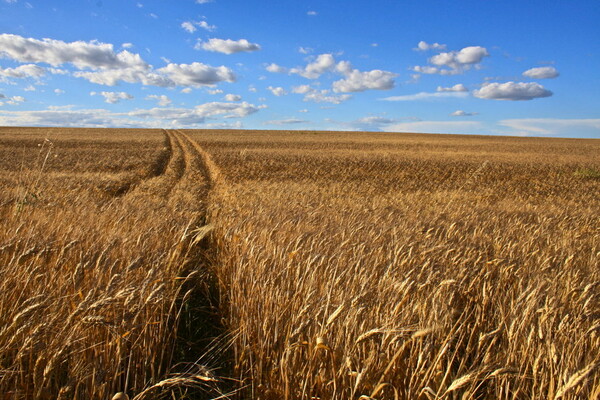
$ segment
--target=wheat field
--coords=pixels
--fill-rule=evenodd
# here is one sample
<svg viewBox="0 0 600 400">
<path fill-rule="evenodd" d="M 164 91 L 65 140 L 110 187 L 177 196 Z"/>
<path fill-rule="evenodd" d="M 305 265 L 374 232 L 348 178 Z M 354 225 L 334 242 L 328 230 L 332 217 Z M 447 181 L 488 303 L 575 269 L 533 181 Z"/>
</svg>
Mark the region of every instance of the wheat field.
<svg viewBox="0 0 600 400">
<path fill-rule="evenodd" d="M 353 399 L 597 399 L 600 392 L 600 141 L 582 140 L 350 132 L 98 130 L 23 128 L 0 128 L 0 216 L 0 391 L 7 399 L 105 399 L 124 391 L 132 398 Z"/>
</svg>

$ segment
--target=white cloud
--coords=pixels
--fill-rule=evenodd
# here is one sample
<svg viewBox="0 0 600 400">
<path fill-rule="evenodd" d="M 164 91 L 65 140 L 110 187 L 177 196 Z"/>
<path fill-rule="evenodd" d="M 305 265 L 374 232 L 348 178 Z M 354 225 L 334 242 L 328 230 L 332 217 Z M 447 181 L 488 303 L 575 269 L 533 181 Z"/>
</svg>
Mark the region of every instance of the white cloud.
<svg viewBox="0 0 600 400">
<path fill-rule="evenodd" d="M 170 98 L 168 96 L 164 95 L 149 95 L 144 99 L 149 100 L 155 100 L 159 106 L 167 106 L 171 104 L 172 102 Z"/>
<path fill-rule="evenodd" d="M 34 64 L 26 64 L 13 68 L 8 68 L 4 69 L 0 68 L 0 78 L 4 77 L 11 78 L 27 78 L 31 77 L 38 78 L 45 75 L 47 70 Z"/>
<path fill-rule="evenodd" d="M 222 94 L 223 92 L 223 90 L 219 89 L 210 89 L 206 91 L 211 95 Z"/>
<path fill-rule="evenodd" d="M 5 0 L 5 2 L 10 4 L 15 3 L 19 0 Z"/>
<path fill-rule="evenodd" d="M 54 93 L 58 95 L 64 94 L 65 92 L 64 90 L 57 88 L 58 89 L 54 89 Z"/>
<path fill-rule="evenodd" d="M 298 50 L 301 54 L 309 54 L 313 52 L 313 49 L 308 47 L 299 47 Z"/>
<path fill-rule="evenodd" d="M 112 44 L 100 43 L 96 41 L 88 42 L 81 41 L 68 43 L 56 40 L 46 39 L 41 40 L 24 38 L 17 35 L 1 34 L 0 39 L 0 54 L 20 62 L 35 62 L 46 63 L 56 66 L 68 63 L 73 65 L 81 71 L 74 71 L 73 76 L 83 78 L 93 83 L 112 86 L 121 81 L 161 87 L 213 85 L 223 81 L 232 82 L 236 79 L 234 73 L 226 66 L 214 67 L 196 62 L 189 64 L 176 64 L 170 63 L 165 67 L 155 70 L 138 55 L 125 50 L 118 53 L 114 53 Z M 19 72 L 34 74 L 42 74 L 43 68 L 31 64 L 15 68 L 7 72 L 14 75 Z M 67 71 L 54 68 L 51 73 L 67 73 Z"/>
<path fill-rule="evenodd" d="M 413 122 L 403 122 L 387 125 L 381 128 L 383 130 L 389 132 L 403 132 L 426 133 L 452 133 L 459 134 L 482 133 L 482 124 L 475 121 L 415 121 Z"/>
<path fill-rule="evenodd" d="M 11 105 L 17 105 L 23 102 L 25 102 L 25 98 L 21 96 L 17 96 L 7 97 L 1 94 L 0 95 L 0 99 L 4 99 L 4 102 L 0 102 L 0 105 L 6 104 Z"/>
<path fill-rule="evenodd" d="M 293 94 L 294 93 L 301 94 L 305 94 L 315 90 L 308 85 L 302 85 L 294 87 L 292 89 Z"/>
<path fill-rule="evenodd" d="M 304 77 L 308 79 L 317 79 L 324 73 L 331 70 L 335 67 L 335 60 L 332 54 L 321 54 L 312 62 L 308 64 L 303 68 L 294 68 L 290 70 L 290 73 L 299 75 Z"/>
<path fill-rule="evenodd" d="M 185 88 L 180 91 L 182 93 L 188 94 L 192 92 L 192 89 L 188 87 L 189 88 Z"/>
<path fill-rule="evenodd" d="M 435 74 L 440 72 L 440 69 L 436 67 L 428 66 L 415 66 L 411 69 L 415 72 L 425 74 Z"/>
<path fill-rule="evenodd" d="M 457 51 L 443 52 L 433 56 L 427 61 L 434 66 L 417 66 L 413 67 L 413 71 L 426 74 L 456 75 L 468 70 L 474 66 L 478 66 L 485 56 L 490 56 L 486 48 L 479 46 L 469 46 Z"/>
<path fill-rule="evenodd" d="M 456 84 L 456 85 L 449 87 L 444 87 L 438 86 L 436 90 L 438 91 L 436 92 L 468 92 L 468 90 L 465 86 L 464 84 Z"/>
<path fill-rule="evenodd" d="M 395 84 L 394 78 L 396 74 L 390 72 L 379 70 L 366 71 L 362 72 L 356 69 L 348 74 L 346 78 L 333 83 L 333 90 L 336 92 L 361 92 L 367 90 L 388 90 L 393 88 Z"/>
<path fill-rule="evenodd" d="M 51 74 L 60 75 L 68 75 L 69 73 L 70 72 L 64 69 L 54 68 L 51 67 L 47 69 Z"/>
<path fill-rule="evenodd" d="M 36 91 L 36 87 L 32 86 L 34 85 L 30 85 L 26 87 L 22 90 L 29 92 L 31 92 Z M 1 94 L 0 97 L 1 99 Z"/>
<path fill-rule="evenodd" d="M 364 117 L 357 120 L 356 122 L 363 124 L 374 125 L 390 124 L 396 122 L 395 120 L 379 116 L 371 116 L 367 117 Z"/>
<path fill-rule="evenodd" d="M 332 120 L 328 121 L 338 124 L 345 130 L 360 131 L 375 131 L 382 130 L 383 127 L 392 124 L 400 122 L 400 120 L 389 118 L 382 116 L 367 116 L 348 122 L 339 122 Z M 411 117 L 410 120 L 414 120 Z"/>
<path fill-rule="evenodd" d="M 308 102 L 309 101 L 319 103 L 326 103 L 339 104 L 352 98 L 352 96 L 348 94 L 337 95 L 331 94 L 330 90 L 318 90 L 313 88 L 308 85 L 300 85 L 302 86 L 293 87 L 292 90 L 293 93 L 304 94 L 303 100 Z"/>
<path fill-rule="evenodd" d="M 268 72 L 277 73 L 287 73 L 287 68 L 280 66 L 274 63 L 270 63 L 266 68 L 266 69 Z"/>
<path fill-rule="evenodd" d="M 361 71 L 354 69 L 349 61 L 341 61 L 336 63 L 334 55 L 327 53 L 318 56 L 304 67 L 300 67 L 294 68 L 289 71 L 292 74 L 297 74 L 308 79 L 316 79 L 326 72 L 333 72 L 345 76 L 345 78 L 334 82 L 332 87 L 334 92 L 361 92 L 367 90 L 385 90 L 393 88 L 395 83 L 393 78 L 398 75 L 391 72 L 379 70 Z M 273 64 L 272 71 L 280 68 Z"/>
<path fill-rule="evenodd" d="M 307 14 L 309 16 L 315 16 L 319 14 L 315 11 L 308 11 Z"/>
<path fill-rule="evenodd" d="M 552 92 L 546 89 L 540 84 L 533 82 L 514 82 L 510 81 L 505 83 L 485 83 L 480 89 L 473 91 L 473 96 L 484 99 L 509 100 L 515 101 L 522 100 L 531 100 L 536 98 L 540 98 L 552 96 Z"/>
<path fill-rule="evenodd" d="M 193 32 L 197 31 L 197 27 L 204 29 L 210 32 L 214 31 L 217 27 L 213 25 L 209 25 L 206 21 L 202 20 L 204 21 L 186 21 L 181 24 L 181 27 L 185 30 L 190 33 L 195 33 Z"/>
<path fill-rule="evenodd" d="M 93 70 L 116 68 L 132 68 L 140 70 L 147 70 L 148 66 L 138 54 L 133 54 L 126 50 L 115 54 L 112 44 L 103 43 L 96 41 L 87 42 L 79 41 L 68 43 L 60 40 L 46 39 L 39 40 L 10 34 L 0 34 L 0 54 L 19 62 L 47 63 L 55 67 L 64 64 L 69 63 L 80 69 L 88 68 Z"/>
<path fill-rule="evenodd" d="M 58 108 L 35 111 L 10 111 L 0 110 L 0 125 L 7 126 L 58 126 L 71 127 L 75 126 L 84 127 L 140 127 L 155 128 L 202 127 L 206 121 L 224 119 L 241 118 L 257 112 L 266 106 L 256 106 L 245 102 L 239 103 L 222 103 L 214 102 L 200 105 L 193 108 L 164 108 L 138 109 L 128 112 L 112 112 L 102 109 L 73 110 L 69 108 Z M 242 127 L 237 121 L 233 123 L 223 123 L 211 124 L 211 126 L 232 126 Z"/>
<path fill-rule="evenodd" d="M 123 48 L 124 48 L 128 49 L 133 47 L 135 46 L 131 43 L 130 43 L 126 42 L 128 43 L 124 43 L 120 46 Z"/>
<path fill-rule="evenodd" d="M 523 71 L 523 76 L 534 79 L 549 79 L 558 77 L 559 75 L 558 71 L 554 67 L 548 66 L 550 67 L 544 67 L 532 68 L 524 72 Z"/>
<path fill-rule="evenodd" d="M 478 115 L 480 113 L 474 112 L 466 112 L 462 110 L 456 110 L 450 114 L 450 116 L 459 117 L 465 117 Z"/>
<path fill-rule="evenodd" d="M 271 125 L 281 125 L 298 124 L 310 122 L 308 121 L 296 118 L 289 118 L 285 119 L 277 120 L 272 120 L 264 122 L 264 124 Z"/>
<path fill-rule="evenodd" d="M 298 112 L 303 113 L 307 113 L 310 111 L 307 109 L 300 109 L 302 110 L 298 110 Z"/>
<path fill-rule="evenodd" d="M 103 91 L 98 93 L 96 92 L 92 92 L 89 94 L 93 96 L 97 95 L 101 95 L 105 98 L 105 102 L 111 104 L 115 104 L 121 101 L 122 100 L 130 100 L 134 98 L 131 94 L 124 92 L 111 92 Z"/>
<path fill-rule="evenodd" d="M 191 33 L 195 32 L 197 29 L 194 25 L 194 23 L 189 21 L 186 21 L 181 24 L 181 27 L 188 32 Z"/>
<path fill-rule="evenodd" d="M 513 131 L 504 133 L 516 135 L 529 136 L 546 136 L 583 137 L 600 138 L 600 119 L 568 119 L 546 118 L 531 118 L 529 119 L 508 119 L 499 121 L 498 124 L 509 128 Z"/>
<path fill-rule="evenodd" d="M 154 19 L 158 19 L 159 18 L 158 15 L 154 14 L 155 13 L 150 13 L 149 16 Z"/>
<path fill-rule="evenodd" d="M 485 48 L 480 46 L 470 46 L 464 48 L 457 52 L 456 51 L 440 53 L 430 58 L 430 63 L 437 66 L 445 66 L 454 69 L 459 69 L 465 65 L 479 63 L 484 57 L 490 55 Z"/>
<path fill-rule="evenodd" d="M 199 4 L 205 4 L 210 3 L 214 0 L 196 0 L 196 3 Z"/>
<path fill-rule="evenodd" d="M 158 69 L 158 73 L 165 76 L 172 81 L 175 85 L 184 86 L 190 86 L 195 87 L 207 85 L 213 85 L 222 81 L 233 82 L 236 80 L 234 73 L 228 68 L 224 66 L 214 67 L 197 62 L 190 64 L 169 64 L 165 67 Z"/>
<path fill-rule="evenodd" d="M 255 87 L 252 85 L 251 84 L 248 88 L 248 91 L 254 93 L 258 92 L 257 91 L 256 87 Z"/>
<path fill-rule="evenodd" d="M 448 98 L 463 98 L 468 96 L 468 93 L 464 92 L 458 92 L 450 91 L 452 92 L 443 91 L 441 92 L 436 92 L 432 93 L 426 92 L 422 92 L 410 95 L 393 96 L 380 99 L 380 100 L 391 101 L 407 101 L 426 100 L 430 100 Z"/>
<path fill-rule="evenodd" d="M 267 89 L 274 95 L 279 97 L 280 96 L 286 95 L 287 93 L 283 87 L 275 87 L 269 86 Z"/>
<path fill-rule="evenodd" d="M 99 71 L 77 71 L 73 73 L 73 76 L 85 79 L 93 83 L 110 86 L 114 86 L 121 81 L 129 83 L 141 83 L 145 85 L 164 87 L 172 87 L 177 85 L 174 82 L 166 76 L 154 72 L 141 70 L 133 68 L 125 68 L 123 69 L 111 69 Z"/>
<path fill-rule="evenodd" d="M 418 47 L 413 50 L 421 51 L 436 50 L 444 50 L 446 49 L 446 45 L 435 42 L 437 43 L 428 44 L 428 43 L 424 41 L 420 41 L 417 46 Z"/>
<path fill-rule="evenodd" d="M 213 38 L 208 40 L 208 42 L 203 42 L 199 41 L 195 47 L 197 49 L 203 49 L 208 51 L 224 53 L 225 54 L 232 54 L 242 52 L 248 52 L 257 51 L 261 49 L 260 45 L 252 43 L 245 39 L 241 39 L 236 41 L 229 39 L 221 39 Z"/>
<path fill-rule="evenodd" d="M 233 94 L 228 94 L 224 96 L 224 99 L 227 101 L 234 102 L 239 101 L 243 98 L 239 95 Z"/>
</svg>

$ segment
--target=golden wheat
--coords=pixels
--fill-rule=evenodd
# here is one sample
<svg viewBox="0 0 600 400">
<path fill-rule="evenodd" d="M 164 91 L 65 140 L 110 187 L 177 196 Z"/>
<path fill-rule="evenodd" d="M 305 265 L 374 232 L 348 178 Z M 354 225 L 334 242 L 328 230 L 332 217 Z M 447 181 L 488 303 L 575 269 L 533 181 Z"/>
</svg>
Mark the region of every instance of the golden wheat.
<svg viewBox="0 0 600 400">
<path fill-rule="evenodd" d="M 6 398 L 27 399 L 185 398 L 194 394 L 209 397 L 221 396 L 224 387 L 235 387 L 229 397 L 265 399 L 502 399 L 595 398 L 600 392 L 600 332 L 598 320 L 600 313 L 600 180 L 600 145 L 599 141 L 374 133 L 222 131 L 159 131 L 22 128 L 1 128 L 0 133 L 0 356 L 0 391 Z M 183 331 L 202 336 L 199 344 L 177 338 Z"/>
<path fill-rule="evenodd" d="M 430 135 L 355 133 L 298 133 L 231 131 L 223 132 L 193 132 L 193 137 L 209 152 L 225 180 L 212 195 L 209 218 L 215 226 L 214 239 L 218 253 L 216 267 L 226 308 L 228 327 L 236 333 L 233 347 L 236 378 L 248 385 L 247 397 L 264 399 L 327 398 L 427 399 L 482 398 L 507 399 L 586 398 L 599 391 L 600 377 L 592 366 L 599 357 L 600 340 L 596 326 L 599 310 L 600 203 L 598 198 L 599 180 L 577 171 L 600 169 L 600 144 L 596 141 L 556 140 Z"/>
</svg>

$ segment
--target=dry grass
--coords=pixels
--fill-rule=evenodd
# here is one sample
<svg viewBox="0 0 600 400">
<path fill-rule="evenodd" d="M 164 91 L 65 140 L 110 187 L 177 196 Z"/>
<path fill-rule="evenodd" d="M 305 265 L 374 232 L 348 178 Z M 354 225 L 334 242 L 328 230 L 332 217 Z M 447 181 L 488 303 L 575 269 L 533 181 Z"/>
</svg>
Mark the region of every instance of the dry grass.
<svg viewBox="0 0 600 400">
<path fill-rule="evenodd" d="M 0 369 L 0 391 L 7 399 L 106 399 L 123 390 L 136 400 L 188 396 L 187 387 L 200 388 L 207 397 L 219 395 L 217 373 L 202 366 L 229 358 L 231 377 L 240 381 L 240 399 L 594 399 L 600 397 L 600 180 L 600 142 L 592 140 L 557 140 L 398 134 L 199 131 L 58 130 L 4 128 L 0 130 Z M 211 317 L 216 326 L 222 318 L 229 331 L 224 335 L 203 316 L 190 323 L 190 309 L 200 301 L 200 314 L 216 312 L 208 301 L 218 291 L 222 313 Z M 201 347 L 176 341 L 183 328 L 201 333 L 206 339 Z M 200 362 L 178 369 L 176 362 L 181 354 Z M 208 244 L 201 239 L 211 228 L 200 228 L 207 219 L 214 227 Z"/>
<path fill-rule="evenodd" d="M 348 134 L 232 132 L 196 132 L 193 137 L 209 152 L 225 178 L 212 195 L 210 219 L 216 225 L 215 240 L 219 252 L 217 273 L 227 306 L 227 325 L 235 332 L 234 359 L 237 377 L 248 385 L 247 397 L 259 399 L 333 398 L 420 399 L 571 399 L 596 398 L 600 392 L 599 362 L 600 358 L 600 217 L 599 182 L 582 172 L 600 168 L 600 142 L 590 141 L 352 133 Z"/>
</svg>

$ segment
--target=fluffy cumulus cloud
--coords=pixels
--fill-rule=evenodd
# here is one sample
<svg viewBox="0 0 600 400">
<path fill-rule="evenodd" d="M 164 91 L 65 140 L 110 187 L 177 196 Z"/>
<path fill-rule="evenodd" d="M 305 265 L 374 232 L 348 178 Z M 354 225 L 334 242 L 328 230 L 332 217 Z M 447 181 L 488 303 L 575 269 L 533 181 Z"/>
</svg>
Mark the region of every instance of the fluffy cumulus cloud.
<svg viewBox="0 0 600 400">
<path fill-rule="evenodd" d="M 346 78 L 333 83 L 333 90 L 336 92 L 361 92 L 367 90 L 388 90 L 393 88 L 395 84 L 394 77 L 395 79 L 396 74 L 390 72 L 379 70 L 364 71 L 364 72 L 355 69 L 346 75 Z"/>
<path fill-rule="evenodd" d="M 152 100 L 156 101 L 159 106 L 167 106 L 171 104 L 172 102 L 170 98 L 168 96 L 164 95 L 149 95 L 144 99 L 148 100 Z"/>
<path fill-rule="evenodd" d="M 123 69 L 112 69 L 100 71 L 77 71 L 73 73 L 73 76 L 84 79 L 96 84 L 110 86 L 116 86 L 119 82 L 136 83 L 141 83 L 145 85 L 164 87 L 175 86 L 175 83 L 166 77 L 152 72 L 130 68 Z"/>
<path fill-rule="evenodd" d="M 34 64 L 26 64 L 13 68 L 5 68 L 7 69 L 0 68 L 0 82 L 5 81 L 9 78 L 15 78 L 19 79 L 26 78 L 39 78 L 45 75 L 47 70 Z"/>
<path fill-rule="evenodd" d="M 286 68 L 274 63 L 270 63 L 265 69 L 269 72 L 276 73 L 286 73 L 288 72 L 287 68 Z"/>
<path fill-rule="evenodd" d="M 438 92 L 468 92 L 468 90 L 465 86 L 464 84 L 456 84 L 456 85 L 449 87 L 444 87 L 438 86 L 436 90 Z"/>
<path fill-rule="evenodd" d="M 301 94 L 305 95 L 304 96 L 303 100 L 307 102 L 340 104 L 352 98 L 352 96 L 348 94 L 332 94 L 330 90 L 322 89 L 323 90 L 318 90 L 307 85 L 302 85 L 293 88 L 293 93 Z"/>
<path fill-rule="evenodd" d="M 261 49 L 260 45 L 250 42 L 246 39 L 242 39 L 238 40 L 211 38 L 207 42 L 203 42 L 199 41 L 194 48 L 198 49 L 202 49 L 208 51 L 223 53 L 228 55 L 241 52 L 250 52 L 257 51 Z"/>
<path fill-rule="evenodd" d="M 457 117 L 465 117 L 478 115 L 478 113 L 476 112 L 466 112 L 462 110 L 456 110 L 450 114 L 450 116 Z"/>
<path fill-rule="evenodd" d="M 235 74 L 228 68 L 224 66 L 214 67 L 197 62 L 190 64 L 176 64 L 172 63 L 164 67 L 157 70 L 158 73 L 165 76 L 172 81 L 175 85 L 182 86 L 188 86 L 197 87 L 207 85 L 213 85 L 222 81 L 233 82 L 236 80 Z"/>
<path fill-rule="evenodd" d="M 101 92 L 91 92 L 90 95 L 94 96 L 99 95 L 104 97 L 106 103 L 112 104 L 116 104 L 122 100 L 130 100 L 134 98 L 131 94 L 124 92 L 113 92 L 103 91 Z"/>
<path fill-rule="evenodd" d="M 25 98 L 21 96 L 16 96 L 8 97 L 4 96 L 6 95 L 0 94 L 0 106 L 2 106 L 5 104 L 14 106 L 19 104 L 25 102 Z"/>
<path fill-rule="evenodd" d="M 139 54 L 134 54 L 126 50 L 116 53 L 113 49 L 113 45 L 95 41 L 87 42 L 80 41 L 67 43 L 59 40 L 45 39 L 41 40 L 21 37 L 17 35 L 1 34 L 0 39 L 0 56 L 7 57 L 19 62 L 40 63 L 50 64 L 55 67 L 69 63 L 77 69 L 72 75 L 100 85 L 114 86 L 120 82 L 139 83 L 146 85 L 163 87 L 186 86 L 197 87 L 207 85 L 213 85 L 220 82 L 233 82 L 236 78 L 233 72 L 225 66 L 215 67 L 197 62 L 190 64 L 176 64 L 170 63 L 161 69 L 154 69 L 142 59 Z M 3 70 L 7 75 L 20 76 L 42 76 L 44 69 L 32 63 L 15 68 Z M 48 68 L 52 74 L 66 74 L 70 72 L 57 68 Z"/>
<path fill-rule="evenodd" d="M 102 43 L 95 41 L 88 42 L 78 41 L 68 43 L 60 40 L 46 39 L 41 40 L 10 34 L 0 34 L 0 55 L 20 62 L 37 63 L 46 63 L 56 67 L 65 64 L 71 64 L 80 69 L 92 69 L 131 68 L 146 70 L 148 66 L 141 57 L 126 50 L 116 53 L 112 44 Z"/>
<path fill-rule="evenodd" d="M 239 95 L 233 94 L 228 94 L 224 96 L 224 99 L 227 101 L 234 102 L 239 101 L 243 98 Z"/>
<path fill-rule="evenodd" d="M 559 75 L 558 71 L 554 67 L 548 66 L 550 67 L 542 67 L 532 68 L 524 72 L 523 76 L 534 79 L 549 79 L 558 77 Z"/>
<path fill-rule="evenodd" d="M 332 70 L 335 66 L 335 60 L 332 54 L 321 54 L 312 62 L 308 63 L 305 67 L 299 67 L 291 69 L 290 73 L 299 75 L 308 79 L 316 79 L 326 72 Z"/>
<path fill-rule="evenodd" d="M 171 63 L 164 67 L 153 71 L 141 71 L 133 69 L 118 69 L 94 72 L 89 72 L 79 71 L 74 73 L 74 76 L 86 79 L 94 83 L 112 86 L 116 85 L 120 81 L 131 83 L 140 83 L 147 85 L 163 87 L 186 86 L 197 87 L 210 85 L 214 85 L 220 82 L 234 82 L 236 79 L 235 74 L 228 68 L 224 66 L 214 67 L 197 62 L 190 64 L 177 64 Z"/>
<path fill-rule="evenodd" d="M 427 66 L 417 66 L 413 67 L 413 71 L 420 73 L 427 74 L 456 75 L 468 70 L 474 66 L 478 66 L 482 61 L 484 57 L 489 56 L 489 54 L 486 48 L 479 46 L 469 46 L 458 51 L 442 52 L 433 56 L 428 60 L 431 65 Z"/>
<path fill-rule="evenodd" d="M 267 89 L 274 95 L 279 97 L 280 96 L 286 95 L 287 93 L 283 87 L 275 87 L 269 86 Z"/>
<path fill-rule="evenodd" d="M 530 100 L 538 98 L 550 97 L 554 94 L 536 82 L 514 82 L 501 83 L 488 83 L 483 85 L 480 89 L 473 91 L 473 96 L 484 99 L 503 100 L 519 101 L 522 100 Z"/>
<path fill-rule="evenodd" d="M 209 25 L 206 21 L 186 21 L 181 24 L 181 27 L 185 30 L 190 33 L 194 33 L 199 28 L 201 28 L 206 30 L 210 32 L 214 31 L 217 27 L 213 25 Z"/>
<path fill-rule="evenodd" d="M 600 138 L 600 119 L 570 119 L 548 118 L 531 118 L 529 119 L 509 119 L 499 121 L 499 125 L 510 128 L 510 131 L 503 133 L 508 134 L 524 136 L 546 136 L 581 137 Z"/>
<path fill-rule="evenodd" d="M 394 78 L 398 75 L 391 72 L 379 70 L 363 71 L 353 68 L 351 63 L 347 61 L 343 61 L 337 62 L 332 54 L 326 53 L 317 56 L 314 60 L 303 67 L 290 68 L 289 73 L 298 75 L 308 79 L 317 79 L 327 72 L 331 72 L 345 77 L 343 79 L 336 81 L 332 84 L 333 91 L 337 93 L 360 92 L 368 90 L 387 90 L 393 88 L 395 84 Z M 284 72 L 285 69 L 275 64 L 271 64 L 266 69 L 272 72 Z"/>
<path fill-rule="evenodd" d="M 419 51 L 438 50 L 444 50 L 448 47 L 445 44 L 435 43 L 430 44 L 424 41 L 420 41 L 415 49 L 415 50 Z"/>
</svg>

